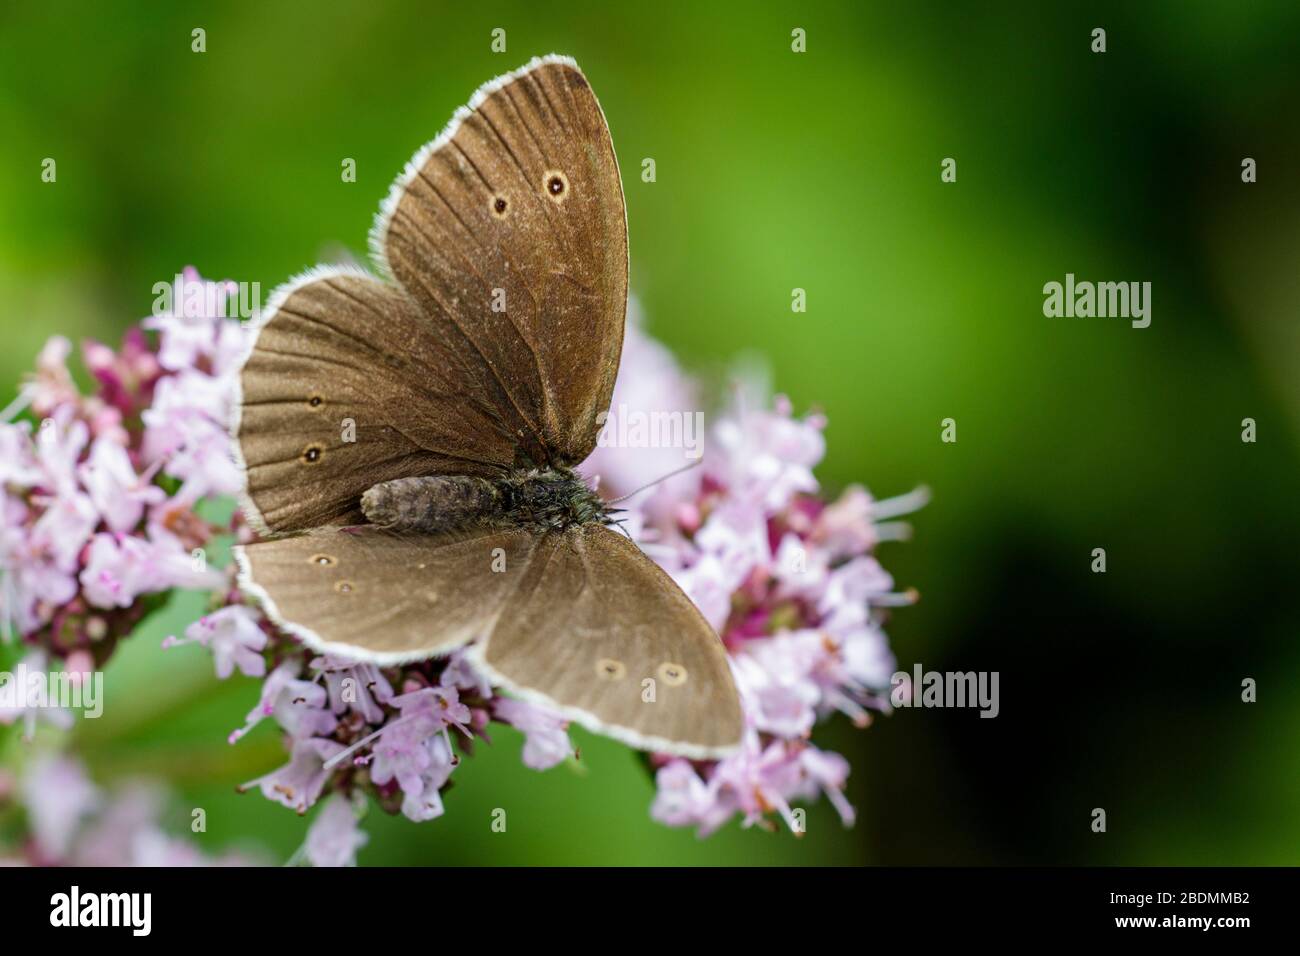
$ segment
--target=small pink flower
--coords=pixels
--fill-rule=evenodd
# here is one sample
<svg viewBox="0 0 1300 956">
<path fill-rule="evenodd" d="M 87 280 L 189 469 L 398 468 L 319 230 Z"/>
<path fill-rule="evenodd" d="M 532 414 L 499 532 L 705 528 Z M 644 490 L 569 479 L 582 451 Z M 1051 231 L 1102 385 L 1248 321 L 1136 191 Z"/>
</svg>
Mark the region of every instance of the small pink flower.
<svg viewBox="0 0 1300 956">
<path fill-rule="evenodd" d="M 568 721 L 542 708 L 518 699 L 499 697 L 494 702 L 494 714 L 496 718 L 512 725 L 525 734 L 525 743 L 522 756 L 524 764 L 534 770 L 546 770 L 564 761 L 573 753 L 573 745 L 567 732 Z"/>
<path fill-rule="evenodd" d="M 704 835 L 714 830 L 732 816 L 732 810 L 719 804 L 716 789 L 705 782 L 699 775 L 689 761 L 674 758 L 656 772 L 657 792 L 650 812 L 653 819 L 670 826 L 681 827 L 698 826 Z"/>
<path fill-rule="evenodd" d="M 491 685 L 478 670 L 470 664 L 463 651 L 457 651 L 449 656 L 439 680 L 442 686 L 453 687 L 460 691 L 469 691 L 483 698 L 492 697 Z"/>
<path fill-rule="evenodd" d="M 164 473 L 184 482 L 177 498 L 189 505 L 206 496 L 235 494 L 241 487 L 241 477 L 231 455 L 225 419 L 214 419 L 204 410 L 189 405 L 190 399 L 173 377 L 162 379 L 158 391 L 160 400 L 164 402 L 175 396 L 181 404 L 172 408 L 157 404 L 143 414 L 146 429 L 143 450 L 146 461 L 161 461 Z M 195 376 L 191 382 L 202 382 L 207 376 Z M 223 394 L 228 386 L 223 384 L 220 388 Z"/>
<path fill-rule="evenodd" d="M 160 503 L 166 496 L 164 491 L 136 474 L 126 449 L 116 441 L 104 436 L 93 441 L 88 459 L 79 469 L 80 479 L 96 509 L 103 518 L 110 531 L 125 532 L 134 528 L 140 521 L 146 507 Z"/>
<path fill-rule="evenodd" d="M 382 786 L 396 780 L 403 793 L 402 813 L 410 819 L 419 822 L 435 818 L 444 812 L 440 792 L 457 763 L 446 738 L 443 734 L 431 734 L 422 722 L 399 718 L 386 727 L 374 747 L 374 760 L 371 767 L 372 780 Z"/>
<path fill-rule="evenodd" d="M 328 708 L 327 693 L 317 683 L 298 679 L 299 664 L 291 660 L 280 665 L 266 679 L 258 706 L 248 714 L 246 727 L 237 734 L 241 735 L 265 717 L 272 716 L 291 737 L 297 739 L 329 735 L 337 727 L 338 721 Z"/>
<path fill-rule="evenodd" d="M 154 387 L 163 370 L 148 343 L 141 328 L 133 326 L 124 336 L 121 348 L 116 352 L 108 346 L 92 340 L 85 341 L 82 346 L 83 362 L 100 387 L 93 400 L 102 404 L 101 410 L 91 410 L 92 430 L 96 435 L 109 434 L 115 422 L 119 424 L 123 416 L 134 415 L 151 401 Z M 127 440 L 125 433 L 119 430 L 119 440 Z"/>
<path fill-rule="evenodd" d="M 0 488 L 11 487 L 22 489 L 30 488 L 40 483 L 44 473 L 36 457 L 30 423 L 25 421 L 18 423 L 0 422 Z"/>
<path fill-rule="evenodd" d="M 3 492 L 0 496 L 0 635 L 8 639 L 14 630 L 21 634 L 29 633 L 49 620 L 49 609 L 69 602 L 77 594 L 77 582 L 74 574 L 64 570 L 34 542 L 28 524 L 29 510 L 22 501 Z"/>
<path fill-rule="evenodd" d="M 869 620 L 869 608 L 872 603 L 883 600 L 893 603 L 893 577 L 887 573 L 875 558 L 864 555 L 849 560 L 830 573 L 825 590 L 818 603 L 825 627 L 847 629 L 863 625 Z"/>
<path fill-rule="evenodd" d="M 415 822 L 423 822 L 443 815 L 444 807 L 440 790 L 445 786 L 456 763 L 445 735 L 429 739 L 428 746 L 431 756 L 430 763 L 420 775 L 422 787 L 418 792 L 403 788 L 404 796 L 402 807 L 403 815 Z"/>
<path fill-rule="evenodd" d="M 182 839 L 170 836 L 159 829 L 147 827 L 132 835 L 130 846 L 130 858 L 134 866 L 157 868 L 189 868 L 205 866 L 208 862 L 202 852 L 195 846 Z"/>
<path fill-rule="evenodd" d="M 789 799 L 799 793 L 803 778 L 797 755 L 804 745 L 779 739 L 764 745 L 756 733 L 750 732 L 738 753 L 720 762 L 713 771 L 721 802 L 742 814 L 742 826 L 751 826 L 760 821 L 769 813 L 777 812 L 792 830 L 798 832 Z"/>
<path fill-rule="evenodd" d="M 51 416 L 44 419 L 34 439 L 38 461 L 43 473 L 43 479 L 41 483 L 47 492 L 57 495 L 73 494 L 78 488 L 77 465 L 89 438 L 89 429 L 83 421 L 71 419 L 72 407 L 62 406 Z"/>
<path fill-rule="evenodd" d="M 350 661 L 343 658 L 328 655 L 312 658 L 309 664 L 310 669 L 323 675 L 332 713 L 339 716 L 351 709 L 369 724 L 383 723 L 385 713 L 382 705 L 390 703 L 394 697 L 391 685 L 378 668 L 373 664 Z"/>
<path fill-rule="evenodd" d="M 390 704 L 400 709 L 402 719 L 417 722 L 431 732 L 440 731 L 449 726 L 454 726 L 467 733 L 466 725 L 471 719 L 470 709 L 460 701 L 457 688 L 449 686 L 424 688 L 393 697 Z"/>
<path fill-rule="evenodd" d="M 237 321 L 227 321 L 227 299 L 239 289 L 231 280 L 217 281 L 204 280 L 193 266 L 186 266 L 171 289 L 172 299 L 170 310 L 145 319 L 143 327 L 159 333 L 160 346 L 158 356 L 159 363 L 170 372 L 194 368 L 203 361 L 211 363 L 218 358 L 225 360 L 214 364 L 224 371 L 231 360 L 239 354 L 238 344 L 244 332 Z"/>
<path fill-rule="evenodd" d="M 71 344 L 65 336 L 54 336 L 49 339 L 38 354 L 35 375 L 26 387 L 34 410 L 39 417 L 49 415 L 56 409 L 75 402 L 79 399 L 79 392 L 65 363 L 71 351 Z"/>
<path fill-rule="evenodd" d="M 31 548 L 37 552 L 46 555 L 54 565 L 65 571 L 71 572 L 77 567 L 80 554 L 100 520 L 91 498 L 78 491 L 67 491 L 56 498 L 34 524 L 30 541 Z"/>
<path fill-rule="evenodd" d="M 706 461 L 706 471 L 740 500 L 759 504 L 770 512 L 786 507 L 796 493 L 813 493 L 819 486 L 811 470 L 824 455 L 823 421 L 818 417 L 794 419 L 788 399 L 778 395 L 774 412 L 754 407 L 761 399 L 753 385 L 741 385 L 736 410 L 715 425 L 712 447 L 720 448 L 721 454 Z"/>
<path fill-rule="evenodd" d="M 84 819 L 99 806 L 101 799 L 99 791 L 90 781 L 79 764 L 74 760 L 57 756 L 40 756 L 35 759 L 22 782 L 23 800 L 26 805 L 34 838 L 43 857 L 57 861 L 67 853 Z"/>
<path fill-rule="evenodd" d="M 86 565 L 80 576 L 82 590 L 89 604 L 102 608 L 129 607 L 140 594 L 166 586 L 150 562 L 148 543 L 137 538 L 100 532 L 93 539 Z"/>
<path fill-rule="evenodd" d="M 841 755 L 811 747 L 801 749 L 799 760 L 805 781 L 800 795 L 807 798 L 815 798 L 818 790 L 823 791 L 839 813 L 844 826 L 852 826 L 855 821 L 855 811 L 843 795 L 850 769 L 848 761 Z"/>
<path fill-rule="evenodd" d="M 243 785 L 240 789 L 245 790 L 258 786 L 265 797 L 304 814 L 319 799 L 330 774 L 325 767 L 326 761 L 343 750 L 343 745 L 328 739 L 309 737 L 295 739 L 289 763 L 269 774 Z"/>
<path fill-rule="evenodd" d="M 15 696 L 11 703 L 0 706 L 0 724 L 11 725 L 22 719 L 24 727 L 23 736 L 28 742 L 34 737 L 37 724 L 42 722 L 63 730 L 70 728 L 74 721 L 73 714 L 66 708 L 54 706 L 54 702 L 29 696 L 29 688 L 17 683 L 17 674 L 26 674 L 28 680 L 41 677 L 50 670 L 48 653 L 42 649 L 33 649 L 20 660 L 9 683 Z"/>
<path fill-rule="evenodd" d="M 335 867 L 354 866 L 356 862 L 356 852 L 368 842 L 368 836 L 358 828 L 356 815 L 350 802 L 341 795 L 335 794 L 326 799 L 317 813 L 308 831 L 304 847 L 305 856 L 312 865 L 318 867 Z"/>
<path fill-rule="evenodd" d="M 160 787 L 136 781 L 128 784 L 110 799 L 91 823 L 78 837 L 68 857 L 68 861 L 80 866 L 104 867 L 109 866 L 121 866 L 134 861 L 136 836 L 143 830 L 152 827 L 164 808 L 164 793 Z"/>
<path fill-rule="evenodd" d="M 809 735 L 817 718 L 817 707 L 822 699 L 821 690 L 811 676 L 818 648 L 786 636 L 748 642 L 734 659 L 734 670 L 751 723 L 759 730 L 784 737 L 797 738 Z"/>
<path fill-rule="evenodd" d="M 201 618 L 186 629 L 184 640 L 169 638 L 168 647 L 192 641 L 207 647 L 213 653 L 217 678 L 225 680 L 237 669 L 246 676 L 263 677 L 266 673 L 266 663 L 262 653 L 267 643 L 267 635 L 260 625 L 260 617 L 252 609 L 241 605 L 230 605 Z"/>
<path fill-rule="evenodd" d="M 817 518 L 810 539 L 823 549 L 832 560 L 864 553 L 873 549 L 878 541 L 872 514 L 873 498 L 860 486 L 854 485 L 846 489 L 836 501 L 826 506 Z"/>
<path fill-rule="evenodd" d="M 786 593 L 799 594 L 810 598 L 821 593 L 827 585 L 830 575 L 830 555 L 818 548 L 812 548 L 796 534 L 788 533 L 782 537 L 776 553 L 772 556 L 770 571 L 772 575 L 782 586 Z"/>
</svg>

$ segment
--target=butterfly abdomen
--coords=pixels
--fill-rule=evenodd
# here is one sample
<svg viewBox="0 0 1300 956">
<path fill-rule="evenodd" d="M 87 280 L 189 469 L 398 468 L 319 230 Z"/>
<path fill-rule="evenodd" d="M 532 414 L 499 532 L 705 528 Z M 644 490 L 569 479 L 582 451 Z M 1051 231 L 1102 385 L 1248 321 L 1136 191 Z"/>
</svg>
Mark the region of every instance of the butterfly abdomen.
<svg viewBox="0 0 1300 956">
<path fill-rule="evenodd" d="M 502 496 L 498 485 L 490 480 L 471 476 L 430 476 L 398 479 L 377 484 L 364 493 L 361 501 L 362 511 L 371 523 L 395 531 L 407 530 L 433 533 L 498 523 L 503 513 Z"/>
<path fill-rule="evenodd" d="M 536 531 L 557 530 L 606 519 L 606 508 L 597 494 L 575 473 L 568 469 L 542 469 L 516 472 L 496 481 L 472 476 L 437 476 L 402 478 L 375 485 L 362 495 L 361 507 L 370 523 L 395 531 L 441 532 L 487 526 L 524 528 Z"/>
</svg>

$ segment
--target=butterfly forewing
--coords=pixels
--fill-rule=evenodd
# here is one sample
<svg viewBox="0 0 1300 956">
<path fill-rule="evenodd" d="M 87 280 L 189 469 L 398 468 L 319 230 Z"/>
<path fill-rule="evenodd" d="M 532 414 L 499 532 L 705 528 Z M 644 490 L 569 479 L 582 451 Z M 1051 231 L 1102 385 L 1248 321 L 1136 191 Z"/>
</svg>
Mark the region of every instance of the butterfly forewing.
<svg viewBox="0 0 1300 956">
<path fill-rule="evenodd" d="M 390 197 L 376 232 L 375 243 L 395 277 L 430 314 L 444 317 L 453 335 L 486 367 L 486 383 L 505 392 L 503 412 L 522 423 L 520 443 L 538 465 L 579 464 L 593 449 L 599 429 L 596 416 L 608 409 L 620 353 L 627 298 L 627 225 L 618 167 L 603 113 L 584 76 L 571 61 L 549 58 L 485 86 L 443 136 L 418 154 Z"/>
<path fill-rule="evenodd" d="M 261 533 L 290 531 L 361 521 L 358 499 L 372 484 L 417 474 L 450 473 L 495 474 L 514 464 L 517 451 L 509 426 L 502 424 L 491 401 L 476 390 L 460 356 L 433 334 L 433 325 L 401 289 L 350 270 L 322 270 L 310 275 L 278 296 L 240 373 L 241 403 L 235 434 L 246 472 L 246 512 Z"/>
</svg>

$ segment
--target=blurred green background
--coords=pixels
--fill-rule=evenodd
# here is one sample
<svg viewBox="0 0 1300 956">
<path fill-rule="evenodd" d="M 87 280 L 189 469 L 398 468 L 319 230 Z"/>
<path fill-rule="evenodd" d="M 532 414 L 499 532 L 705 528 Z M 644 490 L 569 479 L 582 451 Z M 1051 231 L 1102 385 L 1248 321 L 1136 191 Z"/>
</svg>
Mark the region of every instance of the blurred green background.
<svg viewBox="0 0 1300 956">
<path fill-rule="evenodd" d="M 402 164 L 484 80 L 551 50 L 576 56 L 603 103 L 624 170 L 633 276 L 653 333 L 706 374 L 744 351 L 765 357 L 777 388 L 829 415 L 826 487 L 861 481 L 882 497 L 928 483 L 935 501 L 917 517 L 915 541 L 882 549 L 884 564 L 924 599 L 888 627 L 901 665 L 1001 671 L 1002 716 L 981 721 L 973 711 L 903 711 L 863 732 L 833 722 L 822 743 L 851 757 L 858 826 L 847 833 L 824 801 L 811 810 L 805 838 L 730 827 L 707 842 L 649 821 L 650 781 L 628 750 L 581 733 L 582 766 L 536 774 L 519 764 L 519 737 L 508 730 L 455 775 L 445 818 L 420 826 L 372 810 L 362 864 L 488 863 L 1272 863 L 1300 863 L 1297 431 L 1300 427 L 1300 40 L 1300 7 L 1293 2 L 1025 4 L 396 3 L 6 4 L 0 10 L 0 383 L 11 389 L 50 333 L 110 339 L 149 310 L 153 285 L 192 263 L 206 276 L 261 282 L 263 289 L 344 248 L 362 256 L 373 212 Z M 80 744 L 100 780 L 155 772 L 176 787 L 178 832 L 193 805 L 208 809 L 208 851 L 254 841 L 284 859 L 301 843 L 306 821 L 234 786 L 283 762 L 276 732 L 266 725 L 234 748 L 224 738 L 256 700 L 255 681 L 215 682 L 206 653 L 157 647 L 199 611 L 184 598 L 125 645 L 107 673 L 108 718 L 84 724 Z M 1082 279 L 1152 281 L 1153 324 L 1140 331 L 1117 319 L 1045 319 L 1041 287 L 1070 271 Z M 491 833 L 490 812 L 510 799 L 509 833 Z M 1243 677 L 1259 681 L 1259 703 L 1239 702 Z M 1090 573 L 1092 548 L 1107 548 L 1109 573 Z M 1108 809 L 1108 833 L 1089 831 L 1092 807 Z M 940 443 L 940 420 L 958 421 L 958 443 Z M 791 314 L 791 288 L 807 289 L 808 312 Z M 1239 441 L 1244 416 L 1258 420 L 1258 443 Z M 58 160 L 57 184 L 40 182 L 42 158 Z M 942 158 L 957 159 L 957 183 L 940 183 Z M 1109 51 L 1090 53 L 1090 32 L 1105 27 Z M 340 182 L 342 158 L 357 159 L 357 183 Z M 656 159 L 657 183 L 640 182 L 641 158 Z M 1245 156 L 1258 161 L 1259 182 L 1240 182 Z M 192 28 L 207 30 L 207 53 L 190 52 Z M 807 30 L 807 53 L 790 52 L 792 28 Z M 494 27 L 507 30 L 507 53 L 490 52 Z"/>
</svg>

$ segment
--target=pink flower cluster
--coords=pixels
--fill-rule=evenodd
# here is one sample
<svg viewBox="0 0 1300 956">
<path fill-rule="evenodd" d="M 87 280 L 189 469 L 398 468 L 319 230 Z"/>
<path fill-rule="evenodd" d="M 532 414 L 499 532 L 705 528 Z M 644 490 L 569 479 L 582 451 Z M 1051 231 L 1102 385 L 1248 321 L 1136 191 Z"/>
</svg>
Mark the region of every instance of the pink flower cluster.
<svg viewBox="0 0 1300 956">
<path fill-rule="evenodd" d="M 217 535 L 254 539 L 238 513 L 220 527 L 199 515 L 215 512 L 204 503 L 234 496 L 240 482 L 226 430 L 246 328 L 220 316 L 229 285 L 205 282 L 189 269 L 183 279 L 200 292 L 177 301 L 210 303 L 207 308 L 153 317 L 129 332 L 119 350 L 88 342 L 81 351 L 96 390 L 81 395 L 66 367 L 71 345 L 56 337 L 41 354 L 37 370 L 0 421 L 0 622 L 29 645 L 29 666 L 60 658 L 70 671 L 102 666 L 116 644 L 172 587 L 212 590 L 212 611 L 164 645 L 199 644 L 211 651 L 218 678 L 241 674 L 262 680 L 260 696 L 231 744 L 266 720 L 279 727 L 288 763 L 244 786 L 302 814 L 321 803 L 298 858 L 320 865 L 349 865 L 366 839 L 356 820 L 369 795 L 383 809 L 419 821 L 440 817 L 448 778 L 495 720 L 524 732 L 523 762 L 535 770 L 553 767 L 574 753 L 566 722 L 541 708 L 497 694 L 461 655 L 386 668 L 314 653 L 277 628 L 234 587 L 234 569 L 208 567 L 205 550 Z M 743 748 L 726 760 L 702 762 L 656 756 L 655 820 L 711 832 L 739 813 L 746 826 L 779 814 L 798 832 L 794 802 L 827 794 L 847 824 L 854 813 L 843 795 L 849 764 L 810 742 L 816 723 L 837 710 L 864 726 L 872 709 L 883 709 L 894 662 L 881 626 L 883 609 L 910 602 L 871 554 L 879 540 L 904 536 L 907 527 L 891 519 L 924 503 L 923 494 L 879 502 L 855 486 L 828 504 L 812 471 L 825 453 L 821 417 L 796 418 L 783 398 L 771 403 L 742 388 L 708 431 L 702 467 L 673 476 L 632 499 L 623 525 L 681 585 L 722 637 L 730 654 L 748 722 Z M 696 415 L 698 387 L 635 321 L 629 323 L 614 407 Z M 683 465 L 682 448 L 604 446 L 582 468 L 610 496 L 634 489 Z"/>
<path fill-rule="evenodd" d="M 792 803 L 827 794 L 847 826 L 855 816 L 843 793 L 850 766 L 842 756 L 819 749 L 810 740 L 817 722 L 836 711 L 863 727 L 874 710 L 888 709 L 888 688 L 896 665 L 881 625 L 885 609 L 915 601 L 914 592 L 900 592 L 871 552 L 881 540 L 906 537 L 911 529 L 893 519 L 925 504 L 926 491 L 878 502 L 860 487 L 850 487 L 831 503 L 821 498 L 813 470 L 825 453 L 822 416 L 794 417 L 788 399 L 767 400 L 760 384 L 742 381 L 708 431 L 699 467 L 677 475 L 640 495 L 627 525 L 644 549 L 672 575 L 720 634 L 730 654 L 748 725 L 740 752 L 720 761 L 696 762 L 662 756 L 654 758 L 658 791 L 651 813 L 668 825 L 693 826 L 705 836 L 739 814 L 747 827 L 777 812 L 797 834 L 803 830 Z M 635 320 L 628 326 L 622 371 L 612 404 L 624 414 L 681 414 L 698 405 L 697 389 L 662 347 L 645 336 Z M 627 493 L 682 464 L 682 450 L 599 448 L 583 469 L 601 478 L 603 492 Z"/>
<path fill-rule="evenodd" d="M 540 771 L 562 762 L 574 752 L 564 721 L 530 704 L 497 695 L 458 653 L 445 658 L 386 668 L 307 651 L 287 636 L 266 633 L 271 627 L 254 608 L 233 604 L 193 624 L 185 639 L 207 644 L 216 654 L 219 674 L 230 660 L 251 676 L 262 676 L 263 650 L 280 663 L 264 678 L 260 698 L 241 727 L 230 734 L 232 744 L 267 718 L 278 724 L 290 755 L 289 763 L 241 787 L 258 788 L 265 797 L 303 814 L 327 792 L 354 798 L 369 792 L 382 808 L 419 822 L 443 815 L 441 793 L 464 754 L 472 754 L 476 739 L 489 740 L 489 722 L 511 724 L 524 733 L 523 762 Z M 335 823 L 341 826 L 345 818 L 335 813 Z"/>
<path fill-rule="evenodd" d="M 314 654 L 277 629 L 235 589 L 233 566 L 218 570 L 207 565 L 206 550 L 218 535 L 246 542 L 254 537 L 236 510 L 228 524 L 216 525 L 199 514 L 213 501 L 232 498 L 241 485 L 228 435 L 237 366 L 248 330 L 223 315 L 232 284 L 206 282 L 188 268 L 175 295 L 181 311 L 155 315 L 128 332 L 119 351 L 88 341 L 81 354 L 96 388 L 83 395 L 66 365 L 72 348 L 65 338 L 52 338 L 38 358 L 37 370 L 0 418 L 0 623 L 7 641 L 17 634 L 28 647 L 25 668 L 83 672 L 105 664 L 115 646 L 173 587 L 211 590 L 214 609 L 164 646 L 196 642 L 210 650 L 220 679 L 239 673 L 264 680 L 259 700 L 230 743 L 268 717 L 280 726 L 290 757 L 287 765 L 253 782 L 265 796 L 303 813 L 329 792 L 300 855 L 309 862 L 344 864 L 364 841 L 351 808 L 367 792 L 384 808 L 418 821 L 442 814 L 441 792 L 461 757 L 494 719 L 524 732 L 523 762 L 540 770 L 557 764 L 574 752 L 564 721 L 522 702 L 496 696 L 459 656 L 397 668 L 379 668 Z M 0 723 L 26 722 L 29 737 L 38 717 L 65 728 L 73 717 L 66 710 L 3 708 Z"/>
<path fill-rule="evenodd" d="M 160 346 L 154 349 L 142 328 L 131 329 L 118 351 L 94 341 L 83 344 L 82 361 L 97 387 L 89 396 L 81 393 L 66 365 L 72 348 L 65 338 L 52 338 L 39 355 L 36 372 L 0 418 L 0 628 L 8 641 L 14 634 L 83 670 L 105 662 L 113 647 L 158 602 L 147 599 L 173 588 L 220 589 L 228 578 L 207 564 L 205 546 L 219 529 L 197 515 L 194 507 L 206 496 L 234 494 L 240 477 L 229 462 L 224 425 L 230 410 L 225 378 L 244 332 L 237 323 L 216 324 L 208 318 L 167 315 L 145 321 L 145 327 L 156 331 Z M 191 270 L 188 281 L 202 282 Z"/>
<path fill-rule="evenodd" d="M 11 803 L 22 809 L 26 822 L 26 839 L 20 847 L 0 848 L 0 865 L 88 866 L 93 867 L 142 866 L 237 866 L 258 863 L 258 859 L 234 853 L 209 858 L 191 842 L 168 833 L 161 824 L 168 796 L 162 788 L 148 781 L 133 781 L 109 791 L 93 783 L 80 763 L 70 756 L 41 754 L 24 764 L 20 773 L 0 771 L 0 809 Z"/>
</svg>

